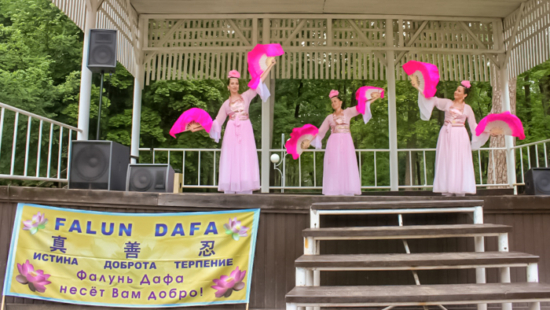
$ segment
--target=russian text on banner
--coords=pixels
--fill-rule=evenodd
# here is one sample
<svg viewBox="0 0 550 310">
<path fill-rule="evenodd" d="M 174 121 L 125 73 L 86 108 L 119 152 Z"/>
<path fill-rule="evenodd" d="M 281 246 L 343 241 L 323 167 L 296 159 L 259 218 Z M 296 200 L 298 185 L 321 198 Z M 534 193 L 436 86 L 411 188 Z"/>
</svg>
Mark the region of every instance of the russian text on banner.
<svg viewBox="0 0 550 310">
<path fill-rule="evenodd" d="M 259 209 L 232 211 L 185 213 L 156 213 L 146 214 L 97 212 L 73 209 L 67 209 L 19 203 L 17 210 L 4 286 L 4 295 L 86 305 L 132 307 L 166 307 L 242 303 L 249 303 L 253 261 L 260 213 Z"/>
</svg>

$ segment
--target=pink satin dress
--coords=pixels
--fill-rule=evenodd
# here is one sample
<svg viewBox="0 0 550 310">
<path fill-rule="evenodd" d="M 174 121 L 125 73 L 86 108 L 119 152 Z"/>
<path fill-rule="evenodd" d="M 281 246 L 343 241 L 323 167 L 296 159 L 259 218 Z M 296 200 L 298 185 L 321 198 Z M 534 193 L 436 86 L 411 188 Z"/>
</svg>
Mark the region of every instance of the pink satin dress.
<svg viewBox="0 0 550 310">
<path fill-rule="evenodd" d="M 327 116 L 320 128 L 318 134 L 310 144 L 319 149 L 322 148 L 322 140 L 330 128 L 331 134 L 327 143 L 324 159 L 323 184 L 322 194 L 327 195 L 343 195 L 348 196 L 357 195 L 361 195 L 361 183 L 355 149 L 350 131 L 350 120 L 359 114 L 354 106 L 344 110 L 342 114 L 337 116 L 333 114 Z"/>
<path fill-rule="evenodd" d="M 466 194 L 476 194 L 476 185 L 471 146 L 470 139 L 466 130 L 465 125 L 467 120 L 471 132 L 474 136 L 477 125 L 474 113 L 472 109 L 469 105 L 465 104 L 462 111 L 453 107 L 453 101 L 448 99 L 442 99 L 435 97 L 428 99 L 424 98 L 424 102 L 437 108 L 445 113 L 445 122 L 440 131 L 437 144 L 436 153 L 435 174 L 433 191 L 437 193 L 441 193 L 445 195 L 453 195 L 462 196 Z"/>
<path fill-rule="evenodd" d="M 260 179 L 258 157 L 252 125 L 250 121 L 248 112 L 250 103 L 257 94 L 255 90 L 250 89 L 243 93 L 239 99 L 233 102 L 226 100 L 221 107 L 217 116 L 213 123 L 210 133 L 211 137 L 218 142 L 221 134 L 221 126 L 229 116 L 223 139 L 219 167 L 219 177 L 218 190 L 230 194 L 252 194 L 253 190 L 260 190 Z"/>
</svg>

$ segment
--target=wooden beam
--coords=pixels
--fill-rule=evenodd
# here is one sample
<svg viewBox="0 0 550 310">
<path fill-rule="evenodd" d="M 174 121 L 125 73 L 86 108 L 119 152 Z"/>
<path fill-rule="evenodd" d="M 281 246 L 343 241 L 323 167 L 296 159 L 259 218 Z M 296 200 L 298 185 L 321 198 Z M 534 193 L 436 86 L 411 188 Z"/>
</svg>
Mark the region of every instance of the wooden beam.
<svg viewBox="0 0 550 310">
<path fill-rule="evenodd" d="M 417 15 L 396 15 L 362 14 L 143 14 L 150 18 L 157 19 L 225 19 L 251 19 L 255 17 L 261 18 L 280 19 L 288 18 L 301 19 L 324 19 L 328 18 L 337 19 L 372 19 L 376 20 L 389 19 L 399 19 L 421 21 L 427 20 L 430 21 L 460 21 L 483 22 L 491 22 L 500 20 L 500 18 L 467 16 L 461 17 L 437 16 L 433 16 L 429 15 L 425 16 Z"/>
<path fill-rule="evenodd" d="M 473 38 L 477 45 L 481 48 L 487 49 L 488 48 L 487 45 L 480 41 L 478 37 L 474 34 L 465 22 L 460 22 L 460 24 L 465 31 Z"/>
<path fill-rule="evenodd" d="M 490 50 L 486 51 L 477 49 L 462 49 L 442 48 L 412 47 L 375 47 L 371 46 L 363 47 L 316 46 L 304 47 L 287 46 L 284 51 L 301 52 L 338 52 L 342 53 L 349 52 L 363 52 L 367 51 L 384 52 L 386 51 L 407 52 L 453 54 L 463 54 L 470 55 L 491 54 L 496 55 L 505 53 L 505 50 Z M 172 52 L 176 51 L 197 52 L 205 52 L 250 51 L 253 46 L 233 46 L 221 47 L 217 46 L 207 47 L 179 47 L 168 48 L 164 47 L 159 48 L 155 47 L 148 47 L 144 48 L 144 51 L 151 52 Z"/>
<path fill-rule="evenodd" d="M 293 31 L 289 36 L 281 45 L 284 46 L 288 45 L 292 39 L 294 39 L 300 30 L 301 31 L 305 24 L 307 20 L 306 19 L 302 19 L 295 29 Z"/>
<path fill-rule="evenodd" d="M 141 16 L 138 19 L 138 28 L 136 29 L 136 33 L 138 34 L 137 38 L 137 42 L 135 42 L 134 47 L 134 55 L 136 58 L 136 63 L 140 65 L 144 65 L 144 50 L 143 52 L 144 44 L 147 30 L 147 19 Z M 142 85 L 144 85 L 143 82 Z"/>
<path fill-rule="evenodd" d="M 420 35 L 426 26 L 428 22 L 426 19 L 417 30 L 415 33 L 408 42 L 405 43 L 405 47 L 410 47 L 416 40 Z M 395 62 L 398 63 L 404 56 L 407 52 L 406 51 L 402 51 L 398 56 Z"/>
<path fill-rule="evenodd" d="M 373 42 L 366 36 L 353 20 L 347 20 L 350 25 L 355 31 L 360 38 L 366 43 L 371 46 L 374 46 Z M 374 51 L 373 53 L 380 61 L 382 63 L 387 66 L 387 62 L 383 54 L 378 51 Z"/>
<path fill-rule="evenodd" d="M 484 55 L 487 56 L 489 58 L 490 58 L 491 63 L 498 69 L 500 69 L 502 64 L 502 61 L 498 61 L 500 60 L 494 55 Z"/>
<path fill-rule="evenodd" d="M 252 45 L 255 46 L 258 44 L 258 31 L 259 33 L 258 24 L 258 18 L 253 18 L 252 23 Z"/>
<path fill-rule="evenodd" d="M 332 46 L 333 44 L 333 20 L 332 18 L 328 18 L 326 22 L 327 22 L 326 43 L 327 46 Z"/>
<path fill-rule="evenodd" d="M 90 8 L 94 11 L 92 12 L 97 12 L 101 6 L 103 4 L 104 0 L 87 0 L 86 2 L 89 8 Z"/>
<path fill-rule="evenodd" d="M 420 35 L 424 29 L 427 25 L 428 21 L 426 19 L 421 25 L 419 28 L 411 38 L 409 41 L 404 44 L 407 46 L 411 46 L 416 40 Z"/>
<path fill-rule="evenodd" d="M 230 25 L 231 27 L 240 38 L 243 42 L 245 46 L 249 46 L 251 45 L 250 43 L 243 34 L 239 27 L 236 25 L 232 19 L 226 19 L 226 20 Z"/>
<path fill-rule="evenodd" d="M 398 20 L 398 25 L 399 29 L 398 34 L 398 46 L 401 47 L 405 46 L 404 41 L 403 32 L 404 34 L 403 27 L 403 19 L 401 18 L 399 19 Z"/>
<path fill-rule="evenodd" d="M 183 24 L 184 24 L 185 20 L 178 20 L 176 24 L 161 38 L 161 40 L 154 42 L 156 47 L 162 47 L 170 38 L 176 31 L 180 29 Z"/>
<path fill-rule="evenodd" d="M 460 24 L 464 30 L 468 33 L 469 36 L 471 36 L 479 47 L 484 49 L 488 49 L 488 46 L 479 40 L 479 39 L 471 30 L 465 22 L 460 22 Z M 501 64 L 494 55 L 487 55 L 490 59 L 492 64 L 498 69 L 500 69 Z"/>
<path fill-rule="evenodd" d="M 522 2 L 518 11 L 516 14 L 516 19 L 514 25 L 513 31 L 509 41 L 509 49 L 510 50 L 506 51 L 506 56 L 504 61 L 503 66 L 506 66 L 509 62 L 509 58 L 510 60 L 512 50 L 514 46 L 514 42 L 515 38 L 516 38 L 520 20 L 523 17 L 525 2 Z"/>
</svg>

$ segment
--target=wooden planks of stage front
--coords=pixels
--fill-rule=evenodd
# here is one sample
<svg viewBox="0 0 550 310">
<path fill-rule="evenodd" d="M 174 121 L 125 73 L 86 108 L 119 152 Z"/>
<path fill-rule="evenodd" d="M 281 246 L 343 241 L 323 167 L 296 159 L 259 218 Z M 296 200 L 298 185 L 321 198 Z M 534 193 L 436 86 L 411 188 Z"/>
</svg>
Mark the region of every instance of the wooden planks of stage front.
<svg viewBox="0 0 550 310">
<path fill-rule="evenodd" d="M 165 194 L 12 187 L 0 187 L 0 291 L 3 287 L 6 263 L 17 202 L 23 202 L 88 210 L 132 213 L 141 212 L 182 212 L 261 208 L 260 222 L 253 274 L 250 309 L 285 309 L 285 294 L 295 286 L 295 260 L 303 254 L 302 231 L 309 226 L 309 210 L 313 202 L 333 202 L 396 201 L 399 205 L 411 200 L 443 201 L 447 198 L 436 196 L 384 196 L 328 197 L 317 195 L 270 194 L 236 195 L 188 193 L 184 194 Z M 540 256 L 539 269 L 540 282 L 550 283 L 550 224 L 550 197 L 498 195 L 467 197 L 463 199 L 484 199 L 484 223 L 511 225 L 513 229 L 509 237 L 510 247 L 515 251 L 529 253 Z M 414 284 L 414 280 L 409 271 L 344 271 L 340 272 L 322 272 L 322 285 L 389 285 Z M 344 241 L 328 240 L 323 243 L 322 254 L 367 254 L 404 253 L 403 245 L 400 240 L 360 240 Z M 422 241 L 409 240 L 409 245 L 412 253 L 421 253 L 473 251 L 474 245 L 470 239 L 447 238 Z M 368 226 L 389 226 L 398 225 L 397 215 L 375 215 L 353 216 L 337 215 L 328 220 L 321 218 L 321 227 Z M 475 270 L 422 270 L 418 272 L 422 284 L 475 283 Z M 467 215 L 447 214 L 417 215 L 404 215 L 405 225 L 417 225 L 471 223 Z M 91 309 L 88 307 L 80 307 L 6 297 L 7 310 Z M 525 272 L 511 268 L 512 282 L 525 282 Z M 498 282 L 498 269 L 487 269 L 487 282 Z M 487 238 L 486 251 L 498 251 L 496 238 Z M 244 305 L 234 305 L 215 309 L 244 309 Z"/>
</svg>

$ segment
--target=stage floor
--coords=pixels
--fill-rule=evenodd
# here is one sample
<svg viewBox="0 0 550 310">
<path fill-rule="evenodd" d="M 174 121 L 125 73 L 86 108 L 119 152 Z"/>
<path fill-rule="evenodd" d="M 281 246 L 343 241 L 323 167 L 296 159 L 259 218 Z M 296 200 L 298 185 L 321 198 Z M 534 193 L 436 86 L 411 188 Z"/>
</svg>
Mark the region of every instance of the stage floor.
<svg viewBox="0 0 550 310">
<path fill-rule="evenodd" d="M 302 230 L 309 227 L 309 209 L 313 202 L 393 201 L 428 200 L 484 200 L 484 219 L 486 223 L 513 225 L 513 231 L 509 237 L 510 250 L 540 255 L 539 276 L 541 282 L 550 282 L 550 200 L 550 196 L 540 196 L 510 195 L 499 190 L 478 193 L 481 195 L 449 198 L 438 195 L 416 196 L 417 192 L 400 192 L 395 196 L 382 193 L 351 197 L 341 197 L 316 195 L 276 194 L 230 195 L 215 193 L 196 193 L 168 194 L 58 189 L 54 188 L 0 187 L 0 290 L 3 284 L 5 268 L 17 203 L 21 202 L 89 210 L 129 213 L 146 212 L 178 212 L 260 208 L 261 212 L 253 276 L 250 309 L 272 310 L 285 308 L 285 294 L 294 287 L 295 277 L 294 260 L 303 254 Z M 415 284 L 410 272 L 329 272 L 322 276 L 322 285 L 384 285 Z M 374 241 L 326 241 L 321 253 L 403 253 L 403 243 L 378 240 Z M 474 251 L 473 241 L 456 238 L 426 240 L 426 242 L 411 240 L 409 244 L 412 253 Z M 397 225 L 397 216 L 372 215 L 368 216 L 336 216 L 321 220 L 321 227 L 356 226 L 380 226 Z M 475 283 L 475 272 L 470 270 L 419 271 L 422 284 Z M 404 215 L 405 225 L 462 223 L 473 221 L 465 215 L 445 214 L 435 215 Z M 8 309 L 28 310 L 73 309 L 77 307 L 7 297 Z M 526 282 L 525 272 L 519 268 L 512 268 L 512 282 Z M 499 282 L 498 269 L 487 269 L 487 282 Z M 498 250 L 496 238 L 487 237 L 486 242 L 486 251 Z M 244 305 L 234 305 L 222 309 L 244 309 Z"/>
<path fill-rule="evenodd" d="M 455 200 L 464 199 L 485 201 L 484 209 L 486 213 L 508 211 L 521 212 L 550 210 L 550 196 L 513 195 L 512 189 L 480 190 L 477 195 L 468 195 L 464 197 L 446 197 L 426 191 L 374 192 L 365 193 L 361 196 L 329 196 L 305 194 L 288 194 L 284 193 L 243 195 L 226 195 L 222 193 L 150 193 L 96 190 L 76 190 L 52 188 L 16 187 L 0 186 L 0 202 L 23 202 L 59 206 L 92 207 L 105 209 L 116 208 L 130 208 L 151 210 L 155 209 L 183 211 L 237 209 L 252 208 L 261 208 L 262 212 L 293 213 L 307 213 L 312 203 L 319 202 L 387 201 L 428 200 Z"/>
</svg>

